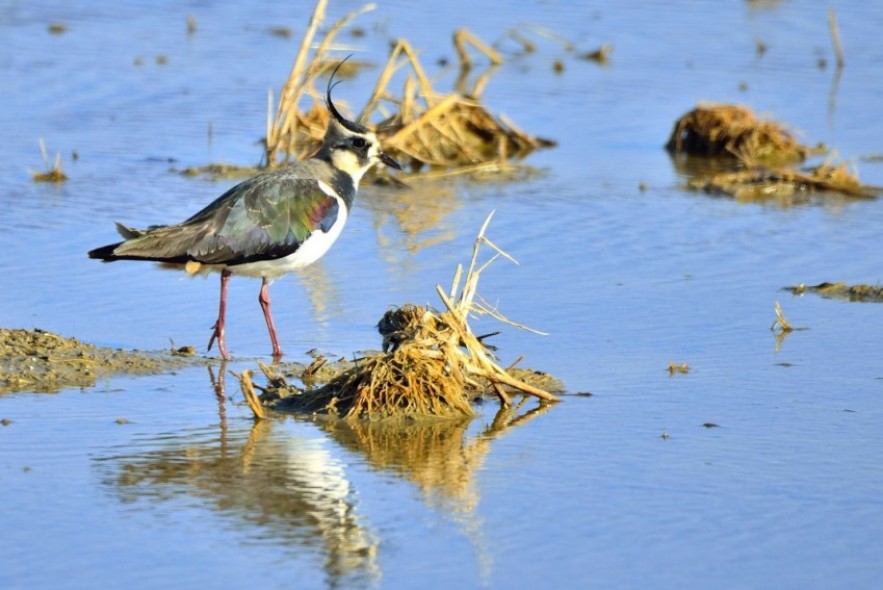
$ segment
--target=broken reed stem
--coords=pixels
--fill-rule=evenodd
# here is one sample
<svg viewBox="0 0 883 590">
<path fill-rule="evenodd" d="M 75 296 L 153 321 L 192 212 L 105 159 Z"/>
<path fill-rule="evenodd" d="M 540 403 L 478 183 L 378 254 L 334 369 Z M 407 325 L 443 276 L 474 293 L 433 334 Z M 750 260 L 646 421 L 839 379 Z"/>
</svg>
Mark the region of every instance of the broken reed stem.
<svg viewBox="0 0 883 590">
<path fill-rule="evenodd" d="M 386 65 L 377 82 L 370 98 L 357 120 L 364 121 L 373 110 L 385 92 L 392 77 L 405 63 L 410 63 L 427 106 L 431 108 L 434 101 L 435 94 L 431 84 L 422 67 L 415 53 L 408 42 L 404 40 L 399 40 L 391 52 Z M 404 53 L 406 60 L 402 64 L 397 63 L 398 57 Z"/>
<path fill-rule="evenodd" d="M 780 304 L 777 300 L 775 303 L 775 312 L 777 317 L 770 329 L 775 332 L 777 327 L 784 333 L 793 331 L 793 327 L 785 317 Z"/>
<path fill-rule="evenodd" d="M 231 374 L 239 380 L 241 389 L 246 401 L 256 420 L 261 420 L 265 418 L 266 414 L 260 400 L 255 392 L 254 385 L 251 377 L 253 373 L 251 370 L 245 370 L 239 375 L 232 371 Z"/>
<path fill-rule="evenodd" d="M 44 138 L 40 137 L 39 140 L 39 145 L 42 158 L 45 166 L 47 170 L 50 170 L 49 159 L 47 149 L 45 143 Z"/>
<path fill-rule="evenodd" d="M 453 43 L 461 63 L 462 69 L 470 69 L 472 64 L 468 51 L 466 49 L 466 44 L 470 45 L 483 54 L 495 65 L 503 64 L 503 59 L 497 51 L 472 33 L 466 29 L 458 29 L 454 34 L 453 39 Z"/>
<path fill-rule="evenodd" d="M 838 69 L 843 67 L 845 63 L 844 55 L 840 39 L 839 29 L 835 10 L 832 6 L 829 10 L 828 14 L 829 28 L 833 43 L 836 57 L 836 61 Z"/>
<path fill-rule="evenodd" d="M 318 72 L 322 66 L 321 59 L 328 50 L 330 45 L 342 27 L 357 17 L 367 12 L 375 10 L 377 5 L 373 3 L 368 3 L 357 9 L 352 11 L 337 21 L 325 34 L 322 41 L 316 51 L 305 79 L 305 84 L 312 80 Z"/>
<path fill-rule="evenodd" d="M 464 292 L 460 299 L 461 303 L 466 302 L 466 305 L 471 304 L 472 297 L 470 295 L 467 302 L 467 297 L 466 290 L 470 282 L 476 282 L 472 280 L 475 275 L 475 268 L 481 243 L 485 240 L 485 234 L 491 220 L 496 210 L 492 210 L 489 214 L 481 227 L 479 232 L 474 242 L 473 252 L 468 270 L 466 283 L 464 286 Z"/>
</svg>

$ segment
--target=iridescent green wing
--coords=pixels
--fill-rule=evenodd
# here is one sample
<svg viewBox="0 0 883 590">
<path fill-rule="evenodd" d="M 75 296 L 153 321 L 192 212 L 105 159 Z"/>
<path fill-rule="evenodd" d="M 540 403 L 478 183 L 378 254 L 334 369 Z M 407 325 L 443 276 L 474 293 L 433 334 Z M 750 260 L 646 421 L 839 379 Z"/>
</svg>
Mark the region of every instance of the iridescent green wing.
<svg viewBox="0 0 883 590">
<path fill-rule="evenodd" d="M 336 198 L 324 192 L 317 181 L 282 175 L 269 174 L 256 177 L 233 188 L 182 225 L 198 225 L 204 230 L 203 237 L 190 246 L 187 253 L 191 258 L 207 264 L 219 263 L 234 264 L 285 257 L 295 252 L 314 231 L 328 231 L 338 218 L 339 206 Z"/>
</svg>

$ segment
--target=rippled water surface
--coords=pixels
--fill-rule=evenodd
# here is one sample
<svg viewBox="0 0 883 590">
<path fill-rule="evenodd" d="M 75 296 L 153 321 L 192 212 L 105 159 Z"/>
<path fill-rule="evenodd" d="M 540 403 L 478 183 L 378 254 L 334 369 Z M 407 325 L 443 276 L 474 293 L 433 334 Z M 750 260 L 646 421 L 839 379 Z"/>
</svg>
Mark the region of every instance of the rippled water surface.
<svg viewBox="0 0 883 590">
<path fill-rule="evenodd" d="M 483 98 L 525 130 L 560 142 L 526 160 L 536 173 L 516 181 L 451 182 L 402 193 L 366 187 L 336 247 L 307 274 L 278 280 L 271 291 L 282 345 L 295 360 L 312 348 L 343 355 L 379 346 L 374 324 L 390 304 L 436 303 L 435 283 L 447 284 L 487 213 L 496 210 L 489 235 L 521 263 L 495 262 L 479 289 L 510 317 L 550 333 L 546 338 L 508 329 L 496 339 L 503 358 L 556 374 L 573 394 L 554 407 L 495 417 L 491 406 L 472 422 L 391 429 L 376 425 L 336 427 L 285 417 L 254 426 L 231 377 L 219 402 L 216 365 L 150 377 L 114 377 L 86 390 L 0 395 L 0 515 L 0 588 L 456 587 L 874 588 L 883 576 L 883 365 L 880 354 L 883 306 L 790 295 L 781 286 L 826 281 L 879 284 L 882 202 L 827 196 L 791 206 L 739 203 L 683 190 L 688 173 L 662 149 L 675 119 L 701 101 L 738 102 L 793 126 L 806 143 L 826 143 L 869 184 L 883 185 L 883 128 L 876 105 L 883 92 L 883 4 L 835 2 L 847 63 L 836 72 L 825 7 L 810 1 L 679 2 L 384 3 L 358 21 L 366 36 L 343 35 L 344 50 L 380 65 L 393 38 L 408 37 L 443 90 L 455 76 L 435 63 L 453 57 L 450 34 L 463 26 L 492 42 L 517 24 L 544 27 L 534 53 L 510 57 L 492 76 Z M 233 184 L 171 173 L 170 169 L 214 162 L 255 163 L 260 157 L 268 89 L 277 92 L 291 66 L 310 9 L 286 3 L 0 2 L 0 217 L 0 326 L 45 329 L 100 345 L 145 350 L 207 342 L 216 311 L 217 277 L 191 279 L 138 263 L 97 264 L 84 252 L 115 239 L 114 220 L 138 226 L 183 220 Z M 270 353 L 253 280 L 231 281 L 227 336 L 237 372 Z M 40 137 L 71 178 L 62 185 L 33 183 L 30 172 L 41 168 Z M 375 80 L 369 73 L 338 86 L 340 101 L 361 107 Z M 778 343 L 769 329 L 776 300 L 799 329 Z M 604 67 L 575 55 L 612 43 L 611 60 Z M 358 7 L 358 2 L 331 2 L 331 19 Z M 668 361 L 689 363 L 689 374 L 668 376 Z M 269 33 L 272 27 L 291 27 L 290 39 Z M 186 16 L 193 15 L 198 29 L 188 36 Z M 49 34 L 50 23 L 64 24 L 64 34 Z"/>
</svg>

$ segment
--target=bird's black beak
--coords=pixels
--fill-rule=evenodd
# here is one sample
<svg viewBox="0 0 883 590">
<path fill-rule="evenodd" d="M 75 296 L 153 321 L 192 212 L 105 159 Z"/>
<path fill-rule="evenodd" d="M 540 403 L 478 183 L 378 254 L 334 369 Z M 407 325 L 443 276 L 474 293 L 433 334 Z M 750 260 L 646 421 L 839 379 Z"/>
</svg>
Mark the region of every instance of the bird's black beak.
<svg viewBox="0 0 883 590">
<path fill-rule="evenodd" d="M 385 165 L 398 170 L 402 169 L 400 164 L 390 156 L 387 154 L 382 152 L 378 155 L 380 159 Z"/>
</svg>

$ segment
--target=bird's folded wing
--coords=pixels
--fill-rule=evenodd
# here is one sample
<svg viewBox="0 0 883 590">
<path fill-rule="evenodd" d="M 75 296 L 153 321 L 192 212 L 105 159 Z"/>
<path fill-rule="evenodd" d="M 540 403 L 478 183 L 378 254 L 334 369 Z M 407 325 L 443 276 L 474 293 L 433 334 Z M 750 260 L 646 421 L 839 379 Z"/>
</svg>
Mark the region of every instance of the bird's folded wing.
<svg viewBox="0 0 883 590">
<path fill-rule="evenodd" d="M 123 226 L 121 232 L 127 240 L 113 247 L 113 258 L 142 259 L 181 263 L 192 260 L 208 264 L 236 264 L 284 257 L 295 252 L 314 231 L 328 231 L 338 218 L 339 199 L 324 191 L 321 184 L 315 180 L 270 173 L 246 181 L 234 187 L 192 217 L 180 224 L 136 230 Z"/>
<path fill-rule="evenodd" d="M 206 221 L 211 229 L 188 248 L 187 253 L 192 259 L 209 264 L 217 263 L 234 264 L 279 258 L 294 253 L 313 232 L 320 231 L 327 232 L 337 219 L 339 211 L 338 198 L 325 192 L 317 181 L 308 179 L 272 177 L 265 179 L 259 177 L 231 189 L 234 193 L 203 221 L 196 224 L 204 227 Z"/>
</svg>

